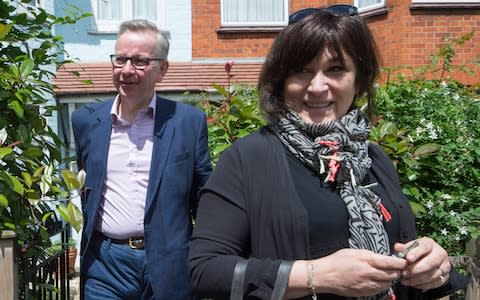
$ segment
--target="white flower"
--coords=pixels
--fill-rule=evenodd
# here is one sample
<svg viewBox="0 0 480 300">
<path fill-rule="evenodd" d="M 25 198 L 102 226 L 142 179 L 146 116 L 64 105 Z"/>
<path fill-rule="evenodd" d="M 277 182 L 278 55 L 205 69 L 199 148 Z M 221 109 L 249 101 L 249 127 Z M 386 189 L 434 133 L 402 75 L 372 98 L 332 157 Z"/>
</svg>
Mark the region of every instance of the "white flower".
<svg viewBox="0 0 480 300">
<path fill-rule="evenodd" d="M 5 128 L 2 128 L 0 131 L 0 146 L 3 145 L 3 144 L 6 140 L 8 136 L 8 134 Z"/>
<path fill-rule="evenodd" d="M 461 235 L 467 235 L 468 233 L 468 232 L 465 226 L 461 226 L 459 229 L 459 231 Z"/>
<path fill-rule="evenodd" d="M 441 199 L 445 199 L 444 200 L 448 199 L 452 199 L 452 196 L 448 194 L 442 194 L 441 197 Z"/>
<path fill-rule="evenodd" d="M 448 234 L 448 230 L 444 228 L 444 229 L 441 230 L 441 234 L 447 236 Z"/>
<path fill-rule="evenodd" d="M 455 238 L 456 241 L 460 241 L 461 240 L 460 236 L 456 235 Z"/>
<path fill-rule="evenodd" d="M 82 189 L 83 188 L 85 183 L 86 173 L 84 169 L 83 169 L 79 171 L 77 175 L 77 181 L 78 179 L 80 189 Z"/>
<path fill-rule="evenodd" d="M 452 210 L 450 210 L 449 215 L 450 213 L 450 216 L 454 217 L 458 214 L 454 211 Z"/>
<path fill-rule="evenodd" d="M 434 205 L 434 203 L 430 200 L 426 203 L 426 207 L 429 209 L 432 209 Z"/>
<path fill-rule="evenodd" d="M 426 128 L 429 130 L 434 130 L 435 128 L 434 124 L 432 122 L 428 122 L 426 125 Z"/>
<path fill-rule="evenodd" d="M 436 132 L 434 131 L 436 130 L 432 130 L 431 132 L 430 130 L 429 137 L 433 140 L 439 139 L 438 138 L 438 136 Z"/>
</svg>

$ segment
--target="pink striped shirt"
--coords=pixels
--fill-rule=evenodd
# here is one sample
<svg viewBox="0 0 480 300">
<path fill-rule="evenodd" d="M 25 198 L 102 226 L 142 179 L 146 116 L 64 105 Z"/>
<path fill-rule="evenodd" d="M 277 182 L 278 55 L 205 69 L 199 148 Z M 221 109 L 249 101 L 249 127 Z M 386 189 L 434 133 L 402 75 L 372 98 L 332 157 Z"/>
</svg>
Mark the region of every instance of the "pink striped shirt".
<svg viewBox="0 0 480 300">
<path fill-rule="evenodd" d="M 107 171 L 103 194 L 104 200 L 100 208 L 100 219 L 97 230 L 112 238 L 121 239 L 137 236 L 143 236 L 144 228 L 144 213 L 153 145 L 154 118 L 155 114 L 156 95 L 154 95 L 148 107 L 138 112 L 135 120 L 131 123 L 120 117 L 118 113 L 119 100 L 118 95 L 113 104 L 111 112 L 112 122 L 112 127 L 107 166 Z"/>
</svg>

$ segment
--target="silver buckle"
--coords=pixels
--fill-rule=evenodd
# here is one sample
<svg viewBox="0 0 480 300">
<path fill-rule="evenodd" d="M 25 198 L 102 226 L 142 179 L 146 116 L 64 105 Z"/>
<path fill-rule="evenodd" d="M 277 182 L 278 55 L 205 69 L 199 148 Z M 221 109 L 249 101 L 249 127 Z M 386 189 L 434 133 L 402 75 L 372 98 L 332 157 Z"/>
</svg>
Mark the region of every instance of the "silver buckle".
<svg viewBox="0 0 480 300">
<path fill-rule="evenodd" d="M 131 249 L 144 249 L 144 239 L 140 237 L 132 237 L 134 238 L 129 238 L 128 241 L 129 245 Z"/>
</svg>

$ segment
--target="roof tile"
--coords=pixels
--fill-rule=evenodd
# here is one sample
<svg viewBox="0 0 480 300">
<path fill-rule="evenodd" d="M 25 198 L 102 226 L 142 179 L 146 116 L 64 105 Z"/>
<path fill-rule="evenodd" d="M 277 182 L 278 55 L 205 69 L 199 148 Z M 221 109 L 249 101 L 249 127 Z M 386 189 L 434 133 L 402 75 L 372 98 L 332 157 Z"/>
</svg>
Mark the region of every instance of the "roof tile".
<svg viewBox="0 0 480 300">
<path fill-rule="evenodd" d="M 112 68 L 110 63 L 72 63 L 61 66 L 57 71 L 56 76 L 53 81 L 55 95 L 96 94 L 115 93 L 116 91 L 112 81 Z M 204 91 L 209 91 L 213 90 L 212 84 L 227 85 L 228 80 L 223 63 L 170 62 L 169 69 L 162 82 L 157 84 L 157 90 L 165 92 Z M 257 82 L 262 63 L 234 63 L 231 73 L 231 83 L 237 83 L 255 85 Z"/>
</svg>

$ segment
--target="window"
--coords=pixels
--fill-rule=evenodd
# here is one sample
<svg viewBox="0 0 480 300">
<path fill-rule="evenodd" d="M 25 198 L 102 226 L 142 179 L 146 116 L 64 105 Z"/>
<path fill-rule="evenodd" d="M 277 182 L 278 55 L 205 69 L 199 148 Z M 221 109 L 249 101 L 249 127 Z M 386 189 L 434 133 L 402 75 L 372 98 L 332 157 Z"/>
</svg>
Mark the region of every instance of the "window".
<svg viewBox="0 0 480 300">
<path fill-rule="evenodd" d="M 155 23 L 160 27 L 163 27 L 164 16 L 163 14 L 164 10 L 163 3 L 164 0 L 93 0 L 91 1 L 94 20 L 94 30 L 100 32 L 117 32 L 119 26 L 122 21 L 137 18 L 146 19 Z"/>
<path fill-rule="evenodd" d="M 362 12 L 374 9 L 383 8 L 385 5 L 385 0 L 354 0 L 354 6 L 356 6 L 359 10 L 359 12 Z"/>
<path fill-rule="evenodd" d="M 222 26 L 282 26 L 288 24 L 288 0 L 221 0 L 221 22 Z"/>
</svg>

